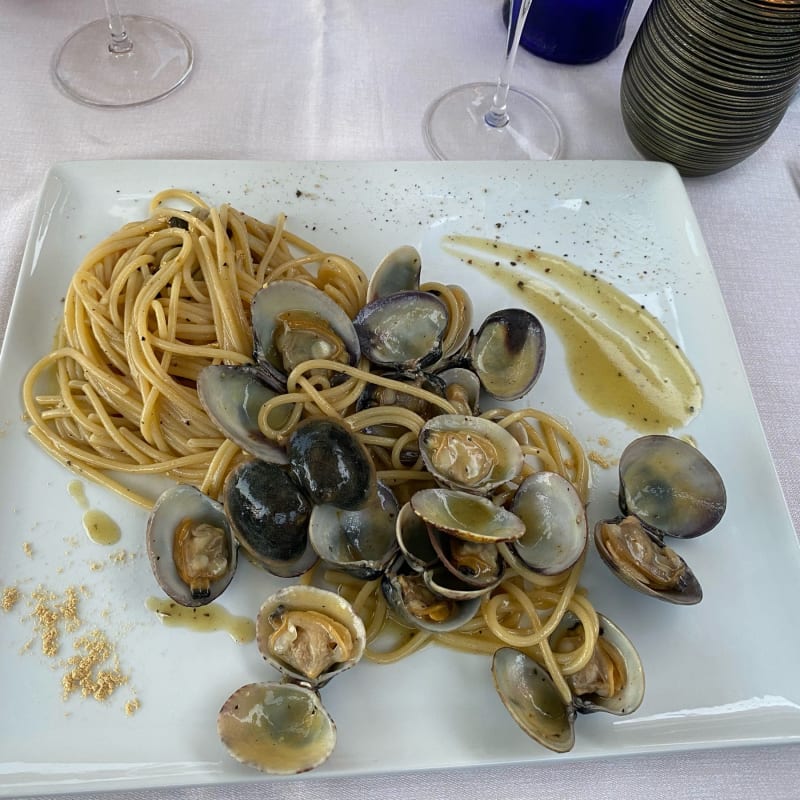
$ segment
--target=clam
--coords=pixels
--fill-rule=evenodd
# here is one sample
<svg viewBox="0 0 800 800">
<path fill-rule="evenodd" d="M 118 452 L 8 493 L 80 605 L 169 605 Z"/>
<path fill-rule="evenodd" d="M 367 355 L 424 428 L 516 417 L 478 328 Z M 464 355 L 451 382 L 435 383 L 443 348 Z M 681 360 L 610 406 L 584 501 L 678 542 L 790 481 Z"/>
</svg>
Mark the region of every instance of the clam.
<svg viewBox="0 0 800 800">
<path fill-rule="evenodd" d="M 440 414 L 427 421 L 420 431 L 419 440 L 420 453 L 428 470 L 440 483 L 452 488 L 478 493 L 485 494 L 506 482 L 514 479 L 522 469 L 523 455 L 520 445 L 513 436 L 495 422 L 479 417 L 452 414 Z"/>
<path fill-rule="evenodd" d="M 507 401 L 521 398 L 531 389 L 541 373 L 545 355 L 545 331 L 539 319 L 526 310 L 510 308 L 494 312 L 486 318 L 475 335 L 470 346 L 468 356 L 469 363 L 478 376 L 485 391 L 494 398 Z"/>
<path fill-rule="evenodd" d="M 726 492 L 721 476 L 708 459 L 696 448 L 681 439 L 666 435 L 650 435 L 637 438 L 624 449 L 619 464 L 620 490 L 619 502 L 622 513 L 635 515 L 645 526 L 661 535 L 682 538 L 692 538 L 708 532 L 718 524 L 726 510 Z"/>
<path fill-rule="evenodd" d="M 445 384 L 444 396 L 460 413 L 468 415 L 475 415 L 479 414 L 481 385 L 478 377 L 474 371 L 462 366 L 451 366 L 437 373 L 437 375 Z"/>
<path fill-rule="evenodd" d="M 617 716 L 633 713 L 640 705 L 644 695 L 645 680 L 641 660 L 629 639 L 612 621 L 598 613 L 599 626 L 597 642 L 589 660 L 582 668 L 565 677 L 572 696 L 566 703 L 547 670 L 521 651 L 508 647 L 498 649 L 493 658 L 492 671 L 497 692 L 512 717 L 526 734 L 547 748 L 560 753 L 569 751 L 574 745 L 574 725 L 577 713 L 607 712 Z M 568 652 L 582 645 L 583 639 L 582 626 L 568 614 L 550 638 L 550 643 L 555 653 Z"/>
<path fill-rule="evenodd" d="M 254 295 L 251 306 L 254 341 L 254 356 L 267 381 L 279 391 L 285 391 L 287 374 L 299 364 L 312 359 L 323 359 L 356 366 L 360 357 L 359 341 L 351 320 L 338 304 L 316 287 L 295 281 L 285 280 L 269 284 Z"/>
<path fill-rule="evenodd" d="M 356 664 L 363 654 L 366 643 L 366 635 L 363 623 L 348 601 L 334 592 L 311 586 L 298 584 L 283 588 L 266 599 L 261 606 L 256 619 L 256 641 L 262 657 L 282 673 L 288 680 L 315 688 L 321 688 L 335 676 Z"/>
<path fill-rule="evenodd" d="M 439 562 L 446 571 L 456 578 L 457 582 L 441 571 L 428 573 L 428 585 L 437 591 L 448 596 L 458 596 L 463 597 L 482 594 L 500 584 L 506 566 L 496 543 L 478 542 L 445 533 L 429 526 L 429 536 Z"/>
<path fill-rule="evenodd" d="M 181 484 L 166 490 L 157 500 L 148 518 L 146 534 L 147 552 L 154 576 L 167 595 L 181 605 L 195 607 L 207 604 L 218 598 L 231 582 L 237 566 L 237 548 L 222 505 L 191 485 Z"/>
<path fill-rule="evenodd" d="M 307 528 L 312 508 L 305 495 L 297 485 L 288 468 L 275 464 L 254 459 L 238 465 L 229 475 L 223 488 L 223 498 L 225 511 L 235 538 L 252 561 L 276 575 L 283 577 L 294 577 L 308 570 L 318 558 L 308 543 Z"/>
<path fill-rule="evenodd" d="M 308 771 L 324 763 L 333 751 L 336 741 L 336 726 L 323 706 L 318 694 L 309 688 L 288 683 L 250 683 L 234 691 L 223 705 L 217 717 L 217 730 L 222 743 L 237 761 L 266 773 L 278 775 L 293 775 Z"/>
<path fill-rule="evenodd" d="M 396 521 L 396 538 L 399 548 L 408 564 L 416 571 L 420 572 L 433 566 L 437 560 L 437 554 L 433 547 L 427 523 L 414 512 L 410 502 L 406 502 L 401 508 Z"/>
<path fill-rule="evenodd" d="M 584 552 L 588 541 L 588 526 L 584 507 L 576 488 L 558 473 L 541 471 L 528 476 L 519 486 L 510 505 L 510 510 L 523 520 L 526 532 L 519 540 L 499 545 L 500 550 L 507 562 L 524 575 L 526 571 L 546 575 L 557 575 L 571 568 Z"/>
<path fill-rule="evenodd" d="M 478 542 L 494 543 L 522 538 L 525 531 L 524 523 L 519 517 L 507 510 L 495 505 L 489 499 L 462 491 L 437 487 L 416 491 L 410 501 L 414 512 L 432 526 L 440 531 L 466 539 Z"/>
<path fill-rule="evenodd" d="M 330 504 L 315 505 L 311 513 L 308 532 L 311 545 L 321 559 L 336 568 L 365 580 L 372 580 L 380 576 L 397 550 L 396 526 L 399 508 L 397 500 L 388 486 L 378 483 L 377 490 L 364 507 L 357 510 L 346 510 Z"/>
<path fill-rule="evenodd" d="M 384 573 L 381 584 L 382 592 L 389 606 L 400 621 L 410 627 L 435 632 L 446 632 L 456 630 L 473 618 L 480 606 L 480 597 L 476 595 L 469 597 L 449 597 L 435 590 L 430 584 L 431 576 L 429 571 L 422 573 L 410 568 L 403 557 L 399 556 Z"/>
<path fill-rule="evenodd" d="M 227 437 L 248 453 L 263 460 L 278 463 L 287 463 L 288 459 L 282 446 L 264 436 L 258 424 L 259 413 L 264 403 L 276 396 L 277 392 L 263 382 L 260 371 L 255 365 L 210 365 L 202 370 L 197 381 L 197 390 L 200 401 L 210 418 Z M 289 411 L 275 411 L 275 418 L 269 420 L 275 429 L 279 429 L 288 421 Z"/>
<path fill-rule="evenodd" d="M 431 293 L 420 291 L 401 291 L 372 301 L 360 309 L 353 321 L 363 355 L 378 367 L 393 369 L 421 369 L 436 362 L 442 356 L 442 342 L 447 328 L 449 316 L 445 304 Z"/>
<path fill-rule="evenodd" d="M 602 614 L 598 614 L 598 636 L 596 646 L 589 662 L 578 671 L 565 677 L 573 696 L 572 703 L 578 713 L 591 713 L 600 711 L 619 716 L 627 715 L 637 710 L 643 700 L 645 685 L 644 670 L 638 653 L 630 640 L 618 626 Z M 554 652 L 563 653 L 576 649 L 583 643 L 583 628 L 571 614 L 567 614 L 559 627 L 549 639 Z"/>
<path fill-rule="evenodd" d="M 574 726 L 576 712 L 572 705 L 564 703 L 549 673 L 526 654 L 513 648 L 503 647 L 495 652 L 492 662 L 492 671 L 495 687 L 503 703 L 514 720 L 526 734 L 550 750 L 561 753 L 571 750 L 575 741 Z"/>
<path fill-rule="evenodd" d="M 413 246 L 403 245 L 389 252 L 378 265 L 369 281 L 366 296 L 367 302 L 406 290 L 418 290 L 420 285 L 421 259 L 419 252 Z"/>
<path fill-rule="evenodd" d="M 655 598 L 680 605 L 691 605 L 701 602 L 703 594 L 699 581 L 681 556 L 663 543 L 661 537 L 644 527 L 638 518 L 630 515 L 611 520 L 600 521 L 595 525 L 594 538 L 597 551 L 605 563 L 618 578 L 629 587 Z"/>
<path fill-rule="evenodd" d="M 344 509 L 353 510 L 364 506 L 375 490 L 376 478 L 374 464 L 366 448 L 346 425 L 331 418 L 315 417 L 304 420 L 295 429 L 288 440 L 286 448 L 290 466 L 297 480 L 313 504 L 331 504 Z"/>
</svg>

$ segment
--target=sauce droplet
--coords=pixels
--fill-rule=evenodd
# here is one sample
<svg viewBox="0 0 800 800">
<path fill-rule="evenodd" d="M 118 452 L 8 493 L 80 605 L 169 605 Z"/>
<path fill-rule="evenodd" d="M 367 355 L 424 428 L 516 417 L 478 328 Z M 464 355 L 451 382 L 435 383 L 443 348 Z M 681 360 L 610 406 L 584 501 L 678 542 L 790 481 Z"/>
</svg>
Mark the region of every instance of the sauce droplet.
<svg viewBox="0 0 800 800">
<path fill-rule="evenodd" d="M 84 512 L 82 522 L 87 535 L 93 542 L 103 545 L 111 545 L 117 543 L 121 537 L 121 531 L 118 525 L 109 515 L 102 511 L 90 508 L 82 482 L 78 480 L 72 480 L 68 485 L 68 492 Z"/>
<path fill-rule="evenodd" d="M 226 631 L 236 643 L 243 644 L 255 640 L 255 622 L 249 618 L 233 615 L 223 607 L 213 603 L 195 608 L 185 607 L 167 598 L 148 597 L 145 603 L 146 608 L 156 614 L 164 625 L 172 627 L 179 627 L 202 632 Z"/>
<path fill-rule="evenodd" d="M 657 318 L 631 297 L 610 283 L 564 259 L 550 254 L 480 237 L 454 235 L 446 237 L 444 249 L 503 285 L 558 333 L 566 351 L 569 371 L 575 390 L 588 405 L 600 414 L 617 418 L 643 433 L 665 432 L 689 422 L 700 410 L 703 398 L 699 378 L 682 350 Z M 465 253 L 464 248 L 484 253 L 485 257 Z"/>
<path fill-rule="evenodd" d="M 105 545 L 111 545 L 117 543 L 121 537 L 121 531 L 118 525 L 109 515 L 102 511 L 94 509 L 90 509 L 85 512 L 82 519 L 84 528 L 87 534 L 92 541 L 98 544 Z"/>
</svg>

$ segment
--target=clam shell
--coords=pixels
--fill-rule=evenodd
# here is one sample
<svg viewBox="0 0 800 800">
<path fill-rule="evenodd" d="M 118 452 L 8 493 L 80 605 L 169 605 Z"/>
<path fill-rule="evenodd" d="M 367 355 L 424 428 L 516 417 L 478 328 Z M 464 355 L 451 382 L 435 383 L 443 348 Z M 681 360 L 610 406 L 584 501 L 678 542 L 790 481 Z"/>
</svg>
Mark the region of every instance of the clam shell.
<svg viewBox="0 0 800 800">
<path fill-rule="evenodd" d="M 369 281 L 366 296 L 367 302 L 402 291 L 419 289 L 421 269 L 421 258 L 419 252 L 413 246 L 403 245 L 389 252 L 378 265 Z"/>
<path fill-rule="evenodd" d="M 262 603 L 256 618 L 256 640 L 259 652 L 265 660 L 294 682 L 320 689 L 337 675 L 355 665 L 362 657 L 366 644 L 366 634 L 363 622 L 349 602 L 335 592 L 312 586 L 297 584 L 278 590 Z M 320 613 L 343 625 L 351 632 L 354 648 L 351 657 L 340 663 L 335 664 L 315 678 L 303 674 L 272 650 L 269 639 L 274 630 L 270 620 L 271 616 L 284 610 L 313 611 Z"/>
<path fill-rule="evenodd" d="M 477 374 L 485 391 L 497 399 L 509 401 L 521 398 L 532 388 L 541 373 L 545 356 L 545 333 L 541 322 L 531 313 L 523 309 L 503 309 L 492 313 L 486 318 L 472 341 L 469 357 L 472 367 Z"/>
<path fill-rule="evenodd" d="M 441 483 L 452 488 L 483 494 L 487 494 L 500 485 L 515 478 L 521 471 L 524 459 L 520 445 L 512 435 L 494 421 L 479 417 L 457 414 L 440 414 L 427 421 L 420 431 L 419 440 L 420 453 L 429 472 Z"/>
<path fill-rule="evenodd" d="M 362 353 L 374 364 L 381 367 L 399 369 L 420 369 L 437 361 L 442 356 L 442 342 L 447 327 L 449 315 L 443 302 L 432 294 L 421 291 L 403 291 L 379 298 L 361 308 L 353 321 L 359 340 Z"/>
<path fill-rule="evenodd" d="M 325 321 L 340 339 L 348 353 L 350 366 L 357 364 L 360 357 L 359 343 L 351 320 L 338 304 L 320 290 L 310 285 L 295 281 L 286 280 L 272 282 L 257 292 L 253 297 L 251 305 L 252 323 L 254 339 L 254 358 L 263 369 L 265 375 L 278 391 L 286 391 L 286 377 L 282 358 L 275 348 L 274 337 L 277 326 L 277 314 L 288 311 L 304 311 L 317 315 Z"/>
<path fill-rule="evenodd" d="M 660 600 L 680 605 L 692 605 L 701 602 L 703 594 L 702 588 L 696 576 L 682 557 L 672 550 L 670 558 L 675 559 L 682 569 L 682 576 L 671 586 L 660 587 L 644 582 L 638 569 L 633 569 L 625 562 L 620 560 L 609 546 L 609 537 L 618 535 L 623 536 L 625 532 L 620 523 L 635 525 L 639 534 L 644 537 L 641 541 L 653 549 L 646 552 L 642 546 L 632 548 L 637 555 L 654 555 L 663 559 L 666 547 L 660 538 L 643 526 L 635 517 L 630 516 L 624 519 L 618 518 L 598 522 L 595 526 L 594 535 L 595 546 L 599 555 L 615 576 L 632 589 Z"/>
<path fill-rule="evenodd" d="M 254 459 L 240 464 L 228 475 L 223 490 L 225 512 L 235 537 L 250 560 L 274 574 L 283 577 L 291 577 L 303 574 L 316 560 L 316 555 L 309 546 L 307 531 L 311 505 L 291 477 L 287 467 Z"/>
<path fill-rule="evenodd" d="M 575 711 L 572 705 L 563 702 L 548 672 L 525 654 L 513 648 L 505 647 L 497 650 L 493 656 L 492 671 L 495 687 L 504 705 L 514 720 L 525 733 L 548 749 L 561 753 L 571 751 L 575 738 L 574 729 Z"/>
<path fill-rule="evenodd" d="M 719 523 L 726 509 L 726 491 L 721 476 L 711 462 L 696 448 L 681 439 L 667 435 L 650 435 L 640 437 L 629 444 L 622 453 L 619 464 L 620 490 L 619 502 L 623 514 L 633 514 L 648 528 L 662 535 L 681 538 L 693 538 L 709 531 Z"/>
<path fill-rule="evenodd" d="M 197 381 L 198 396 L 209 417 L 224 435 L 248 453 L 263 460 L 283 464 L 288 462 L 284 448 L 264 436 L 258 425 L 259 412 L 264 403 L 276 396 L 277 392 L 262 381 L 258 368 L 252 365 L 210 365 L 202 370 Z M 286 421 L 289 412 L 281 412 L 280 417 L 269 422 L 279 429 Z"/>
<path fill-rule="evenodd" d="M 413 511 L 429 524 L 440 530 L 462 538 L 481 542 L 494 543 L 522 538 L 525 531 L 524 523 L 518 516 L 492 503 L 489 499 L 458 490 L 441 488 L 434 488 L 416 491 L 410 501 Z"/>
<path fill-rule="evenodd" d="M 511 504 L 510 510 L 522 519 L 525 526 L 525 533 L 520 539 L 501 547 L 501 551 L 508 562 L 514 567 L 518 565 L 544 575 L 557 575 L 571 568 L 583 554 L 588 542 L 588 525 L 584 507 L 576 488 L 559 474 L 547 471 L 542 471 L 531 475 L 521 483 Z"/>
<path fill-rule="evenodd" d="M 342 509 L 330 504 L 316 505 L 312 511 L 309 524 L 309 539 L 312 547 L 322 560 L 336 568 L 365 580 L 372 580 L 380 576 L 398 549 L 396 529 L 399 506 L 389 487 L 379 483 L 376 492 L 363 508 L 356 510 Z"/>
<path fill-rule="evenodd" d="M 292 471 L 308 497 L 315 504 L 331 504 L 341 508 L 351 510 L 363 507 L 375 491 L 376 479 L 374 464 L 368 452 L 348 426 L 331 418 L 314 417 L 301 422 L 295 429 L 287 442 L 287 453 Z"/>
<path fill-rule="evenodd" d="M 266 773 L 277 775 L 293 775 L 311 770 L 325 762 L 333 751 L 336 741 L 336 726 L 316 692 L 306 687 L 291 684 L 263 683 L 250 683 L 234 691 L 223 705 L 217 717 L 217 730 L 221 741 L 233 758 L 242 763 Z"/>
<path fill-rule="evenodd" d="M 208 604 L 218 598 L 230 583 L 236 571 L 238 550 L 222 505 L 191 485 L 179 484 L 162 493 L 151 510 L 146 527 L 146 545 L 151 568 L 159 585 L 170 598 L 183 606 L 196 607 Z M 196 598 L 179 574 L 173 557 L 174 530 L 186 519 L 207 523 L 224 531 L 228 539 L 229 557 L 228 568 L 223 577 L 211 584 L 209 596 Z"/>
</svg>

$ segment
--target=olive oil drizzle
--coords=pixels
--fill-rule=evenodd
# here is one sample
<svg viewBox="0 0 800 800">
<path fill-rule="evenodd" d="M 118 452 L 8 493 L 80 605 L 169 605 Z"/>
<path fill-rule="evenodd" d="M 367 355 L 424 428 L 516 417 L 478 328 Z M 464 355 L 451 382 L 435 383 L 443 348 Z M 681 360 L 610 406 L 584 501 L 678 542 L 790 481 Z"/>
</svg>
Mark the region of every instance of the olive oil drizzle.
<svg viewBox="0 0 800 800">
<path fill-rule="evenodd" d="M 106 513 L 100 510 L 90 508 L 82 482 L 73 479 L 68 485 L 68 492 L 84 512 L 82 519 L 83 526 L 89 538 L 97 544 L 106 545 L 116 544 L 121 539 L 121 531 L 119 525 Z"/>
<path fill-rule="evenodd" d="M 150 596 L 145 602 L 146 608 L 156 614 L 165 626 L 178 627 L 201 632 L 226 631 L 236 643 L 244 644 L 255 640 L 255 622 L 247 617 L 233 615 L 223 607 L 215 603 L 193 608 L 183 606 L 170 599 Z"/>
<path fill-rule="evenodd" d="M 450 235 L 444 241 L 445 250 L 504 286 L 558 333 L 567 354 L 567 364 L 574 387 L 583 400 L 598 413 L 619 419 L 642 433 L 664 432 L 685 425 L 699 412 L 703 397 L 699 378 L 685 354 L 661 323 L 639 303 L 609 282 L 560 257 L 494 240 L 470 236 Z"/>
</svg>

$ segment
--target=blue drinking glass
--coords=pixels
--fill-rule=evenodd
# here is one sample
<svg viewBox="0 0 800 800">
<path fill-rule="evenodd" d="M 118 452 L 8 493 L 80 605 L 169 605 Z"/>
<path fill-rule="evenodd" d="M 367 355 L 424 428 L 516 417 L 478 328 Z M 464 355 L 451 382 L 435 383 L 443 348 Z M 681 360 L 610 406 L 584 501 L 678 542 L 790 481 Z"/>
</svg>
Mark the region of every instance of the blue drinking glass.
<svg viewBox="0 0 800 800">
<path fill-rule="evenodd" d="M 540 57 L 561 63 L 582 64 L 595 62 L 607 56 L 618 46 L 624 35 L 626 22 L 633 0 L 534 0 L 523 29 L 521 39 L 521 46 Z M 503 0 L 503 18 L 507 25 L 510 0 Z"/>
</svg>

